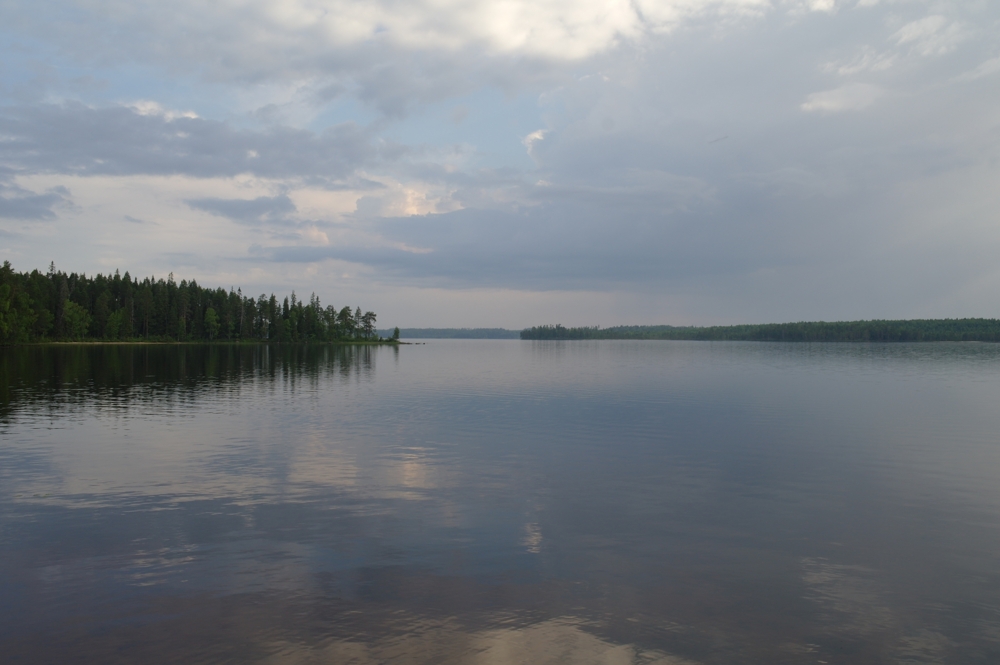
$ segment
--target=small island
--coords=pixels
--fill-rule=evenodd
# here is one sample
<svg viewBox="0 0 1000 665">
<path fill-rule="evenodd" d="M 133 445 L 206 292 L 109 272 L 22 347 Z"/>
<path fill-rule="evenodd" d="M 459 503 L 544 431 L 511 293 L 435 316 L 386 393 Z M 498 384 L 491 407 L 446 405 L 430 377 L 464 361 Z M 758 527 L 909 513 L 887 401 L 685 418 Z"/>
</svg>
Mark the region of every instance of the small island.
<svg viewBox="0 0 1000 665">
<path fill-rule="evenodd" d="M 172 273 L 166 278 L 132 278 L 129 274 L 93 275 L 59 272 L 52 263 L 47 271 L 16 272 L 7 260 L 0 268 L 0 345 L 60 342 L 221 343 L 278 343 L 399 344 L 398 327 L 388 339 L 377 335 L 375 313 L 360 308 L 323 306 L 314 293 L 306 303 L 293 293 L 280 300 L 274 295 L 245 296 L 240 289 L 206 288 L 192 280 L 176 282 Z"/>
</svg>

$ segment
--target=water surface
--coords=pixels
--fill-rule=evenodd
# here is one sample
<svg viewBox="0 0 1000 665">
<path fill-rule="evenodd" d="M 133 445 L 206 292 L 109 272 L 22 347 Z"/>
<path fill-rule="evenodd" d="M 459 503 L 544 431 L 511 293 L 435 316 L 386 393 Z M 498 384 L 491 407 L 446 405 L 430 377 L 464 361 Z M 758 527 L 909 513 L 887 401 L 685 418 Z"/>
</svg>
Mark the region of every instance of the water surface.
<svg viewBox="0 0 1000 665">
<path fill-rule="evenodd" d="M 1000 347 L 982 344 L 870 345 L 596 341 L 431 340 L 405 347 L 62 346 L 0 350 L 0 651 L 8 662 L 43 663 L 661 663 L 1000 663 Z"/>
</svg>

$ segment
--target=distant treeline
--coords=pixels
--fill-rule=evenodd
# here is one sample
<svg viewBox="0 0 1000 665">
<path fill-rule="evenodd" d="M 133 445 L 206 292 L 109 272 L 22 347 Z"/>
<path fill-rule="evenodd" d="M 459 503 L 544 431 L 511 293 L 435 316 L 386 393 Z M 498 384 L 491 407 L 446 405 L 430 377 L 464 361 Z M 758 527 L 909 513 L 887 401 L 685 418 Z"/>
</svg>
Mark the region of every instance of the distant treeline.
<svg viewBox="0 0 1000 665">
<path fill-rule="evenodd" d="M 287 343 L 311 341 L 377 340 L 375 312 L 362 312 L 361 308 L 321 306 L 319 298 L 313 294 L 307 302 L 298 299 L 294 293 L 280 301 L 274 295 L 244 296 L 240 290 L 201 287 L 194 280 L 175 282 L 172 272 L 166 280 L 153 278 L 133 279 L 128 273 L 90 276 L 59 271 L 51 264 L 47 272 L 17 273 L 6 260 L 0 268 L 0 344 L 7 345 L 52 340 L 84 341 L 147 340 L 155 341 L 248 340 Z"/>
<path fill-rule="evenodd" d="M 520 331 L 500 328 L 400 328 L 400 337 L 414 339 L 519 339 Z M 387 337 L 393 332 L 386 330 L 379 332 Z"/>
<path fill-rule="evenodd" d="M 914 320 L 882 320 L 835 322 L 814 322 L 698 327 L 652 326 L 585 327 L 567 328 L 560 325 L 544 325 L 523 330 L 520 334 L 521 339 L 530 340 L 626 339 L 655 340 L 752 341 L 817 342 L 894 342 L 969 341 L 1000 342 L 1000 319 L 918 319 Z"/>
</svg>

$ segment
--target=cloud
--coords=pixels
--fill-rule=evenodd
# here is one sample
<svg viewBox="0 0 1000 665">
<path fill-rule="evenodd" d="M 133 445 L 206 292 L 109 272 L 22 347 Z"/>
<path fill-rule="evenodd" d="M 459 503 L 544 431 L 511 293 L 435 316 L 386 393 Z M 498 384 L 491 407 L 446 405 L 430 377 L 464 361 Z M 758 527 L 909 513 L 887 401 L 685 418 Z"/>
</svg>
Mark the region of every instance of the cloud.
<svg viewBox="0 0 1000 665">
<path fill-rule="evenodd" d="M 540 142 L 545 139 L 546 130 L 539 129 L 532 132 L 523 138 L 522 142 L 526 148 L 529 155 L 533 156 L 533 151 L 535 144 Z"/>
<path fill-rule="evenodd" d="M 142 116 L 158 116 L 170 121 L 180 118 L 197 119 L 198 115 L 192 111 L 177 111 L 165 109 L 157 102 L 150 100 L 140 100 L 127 105 L 137 113 Z"/>
<path fill-rule="evenodd" d="M 973 70 L 964 73 L 957 77 L 957 81 L 971 81 L 995 74 L 1000 71 L 1000 57 L 996 57 L 983 62 Z"/>
<path fill-rule="evenodd" d="M 897 59 L 893 54 L 880 53 L 869 47 L 864 47 L 854 56 L 846 60 L 830 62 L 823 66 L 824 71 L 836 73 L 841 76 L 851 76 L 866 72 L 880 72 L 888 69 L 894 65 Z"/>
<path fill-rule="evenodd" d="M 390 117 L 401 117 L 419 106 L 473 91 L 486 82 L 509 92 L 548 86 L 565 79 L 581 64 L 625 48 L 642 48 L 665 35 L 713 21 L 721 26 L 752 22 L 775 13 L 830 12 L 835 0 L 508 0 L 499 3 L 492 0 L 330 0 L 319 4 L 311 0 L 248 0 L 237 5 L 179 0 L 168 7 L 150 0 L 135 0 L 125 12 L 113 5 L 77 0 L 58 0 L 48 5 L 44 16 L 28 5 L 7 2 L 0 16 L 10 38 L 29 51 L 45 43 L 61 55 L 79 66 L 111 69 L 144 68 L 155 76 L 228 86 L 246 95 L 247 87 L 307 91 L 308 103 L 321 105 L 349 94 Z M 272 99 L 254 106 L 272 114 L 283 104 Z M 138 108 L 156 109 L 160 100 L 144 100 Z"/>
<path fill-rule="evenodd" d="M 149 0 L 137 0 L 126 13 L 109 6 L 66 0 L 53 6 L 44 21 L 27 8 L 14 6 L 4 9 L 9 26 L 24 33 L 44 32 L 45 28 L 81 61 L 129 52 L 150 59 L 171 59 L 192 64 L 200 61 L 215 77 L 232 68 L 258 73 L 336 66 L 341 60 L 374 48 L 461 53 L 474 52 L 500 56 L 515 54 L 561 60 L 583 59 L 614 46 L 620 39 L 639 37 L 646 30 L 663 31 L 685 21 L 710 16 L 757 16 L 772 9 L 776 4 L 768 0 L 595 0 L 587 3 L 568 0 L 511 0 L 501 3 L 484 0 L 413 0 L 404 4 L 387 0 L 332 0 L 319 4 L 305 0 L 247 0 L 236 10 L 230 5 L 180 0 L 169 9 Z M 826 11 L 833 0 L 810 0 L 793 4 Z M 116 42 L 92 41 L 94 33 L 118 35 Z M 209 60 L 202 57 L 208 53 L 218 56 Z"/>
<path fill-rule="evenodd" d="M 20 171 L 97 175 L 182 174 L 203 177 L 233 176 L 246 173 L 271 178 L 300 177 L 332 182 L 351 178 L 359 168 L 392 155 L 393 145 L 384 143 L 376 147 L 369 132 L 353 123 L 336 125 L 320 133 L 280 126 L 260 130 L 238 129 L 225 122 L 165 113 L 142 112 L 130 107 L 91 108 L 76 102 L 57 105 L 46 104 L 29 107 L 0 107 L 0 134 L 4 137 L 0 159 L 7 167 Z"/>
<path fill-rule="evenodd" d="M 296 212 L 296 206 L 286 194 L 272 197 L 259 197 L 250 200 L 210 198 L 187 200 L 186 202 L 190 207 L 228 218 L 239 223 L 251 225 L 259 225 L 265 222 L 281 222 L 289 215 Z"/>
<path fill-rule="evenodd" d="M 459 125 L 468 117 L 469 113 L 469 109 L 464 106 L 458 106 L 453 109 L 450 116 L 451 119 L 454 124 Z"/>
<path fill-rule="evenodd" d="M 766 265 L 785 264 L 802 260 L 802 230 L 777 240 L 778 227 L 790 232 L 795 225 L 771 223 L 775 230 L 761 235 L 758 219 L 749 219 L 744 200 L 735 192 L 730 200 L 721 200 L 702 183 L 664 174 L 633 173 L 634 182 L 621 186 L 538 186 L 527 195 L 530 204 L 518 211 L 466 209 L 448 213 L 371 220 L 363 226 L 366 235 L 341 239 L 326 246 L 278 245 L 258 248 L 256 255 L 285 263 L 313 263 L 333 259 L 366 265 L 383 279 L 401 283 L 450 288 L 581 289 L 654 288 L 680 278 L 745 274 Z M 798 253 L 789 250 L 798 242 Z"/>
<path fill-rule="evenodd" d="M 951 52 L 963 41 L 967 38 L 966 29 L 958 22 L 954 22 L 941 15 L 933 15 L 908 23 L 901 28 L 890 38 L 900 45 L 908 45 L 916 52 L 923 56 L 936 55 L 942 55 Z"/>
<path fill-rule="evenodd" d="M 279 2 L 157 4 L 140 0 L 123 13 L 97 3 L 55 0 L 45 18 L 13 2 L 0 9 L 4 71 L 2 98 L 48 100 L 0 107 L 0 167 L 23 191 L 4 190 L 5 206 L 35 207 L 51 221 L 4 243 L 29 261 L 110 261 L 123 255 L 160 269 L 182 259 L 193 270 L 225 272 L 225 282 L 329 279 L 316 288 L 341 289 L 340 274 L 365 275 L 365 288 L 497 289 L 542 292 L 673 293 L 768 319 L 834 302 L 882 315 L 886 303 L 944 302 L 965 283 L 992 284 L 990 261 L 958 259 L 996 246 L 994 183 L 1000 101 L 995 86 L 963 85 L 999 71 L 989 29 L 1000 17 L 989 3 L 864 3 L 803 0 L 467 2 L 458 0 Z M 108 84 L 73 88 L 60 71 L 83 72 Z M 8 95 L 32 70 L 34 97 Z M 73 206 L 50 197 L 59 185 L 73 189 Z M 127 214 L 156 223 L 124 224 Z M 205 223 L 211 214 L 237 223 Z"/>
<path fill-rule="evenodd" d="M 846 85 L 836 89 L 810 94 L 801 106 L 802 111 L 813 112 L 828 112 L 855 111 L 865 109 L 875 102 L 884 93 L 879 87 L 868 84 L 855 83 Z"/>
<path fill-rule="evenodd" d="M 65 187 L 54 187 L 42 194 L 25 190 L 17 186 L 0 182 L 0 218 L 26 220 L 50 220 L 56 217 L 56 208 L 61 205 L 71 204 L 70 193 Z"/>
</svg>

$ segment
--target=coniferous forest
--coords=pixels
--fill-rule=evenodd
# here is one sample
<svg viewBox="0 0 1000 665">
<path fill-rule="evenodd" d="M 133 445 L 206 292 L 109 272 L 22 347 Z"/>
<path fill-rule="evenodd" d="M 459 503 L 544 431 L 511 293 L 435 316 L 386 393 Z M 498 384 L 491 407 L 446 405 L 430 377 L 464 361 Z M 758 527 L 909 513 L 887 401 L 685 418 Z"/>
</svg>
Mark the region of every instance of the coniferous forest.
<svg viewBox="0 0 1000 665">
<path fill-rule="evenodd" d="M 567 328 L 561 325 L 542 325 L 523 330 L 520 337 L 526 340 L 561 340 L 606 339 L 729 341 L 828 342 L 916 342 L 965 341 L 1000 342 L 1000 319 L 967 318 L 960 319 L 877 320 L 830 322 L 807 322 L 699 327 L 652 326 L 584 327 Z"/>
<path fill-rule="evenodd" d="M 380 340 L 376 331 L 376 313 L 359 308 L 323 306 L 314 293 L 306 303 L 293 293 L 279 301 L 275 295 L 246 296 L 239 290 L 202 287 L 193 280 L 176 282 L 172 273 L 166 279 L 151 277 L 140 279 L 123 274 L 89 276 L 58 271 L 52 263 L 47 271 L 16 272 L 7 260 L 0 268 L 0 345 L 50 341 L 248 341 L 280 343 L 370 341 Z"/>
</svg>

